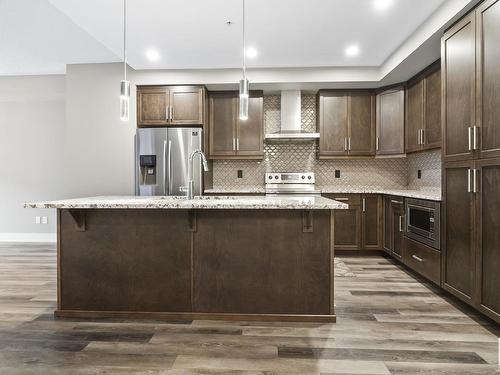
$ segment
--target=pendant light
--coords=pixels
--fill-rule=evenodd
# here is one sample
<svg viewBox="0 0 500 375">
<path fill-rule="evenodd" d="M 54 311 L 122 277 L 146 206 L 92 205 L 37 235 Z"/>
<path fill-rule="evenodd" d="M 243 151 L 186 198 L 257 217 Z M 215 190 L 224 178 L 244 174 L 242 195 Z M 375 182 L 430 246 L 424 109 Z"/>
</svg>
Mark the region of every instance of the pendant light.
<svg viewBox="0 0 500 375">
<path fill-rule="evenodd" d="M 246 59 L 245 36 L 245 0 L 242 0 L 242 7 L 243 13 L 242 26 L 243 62 L 243 66 L 242 73 L 243 71 L 243 76 L 239 83 L 239 116 L 240 120 L 248 120 L 249 91 L 249 82 L 246 76 Z"/>
<path fill-rule="evenodd" d="M 130 97 L 130 83 L 127 79 L 127 74 L 126 51 L 126 0 L 123 0 L 123 53 L 124 75 L 124 79 L 120 83 L 120 119 L 123 121 L 129 121 Z"/>
</svg>

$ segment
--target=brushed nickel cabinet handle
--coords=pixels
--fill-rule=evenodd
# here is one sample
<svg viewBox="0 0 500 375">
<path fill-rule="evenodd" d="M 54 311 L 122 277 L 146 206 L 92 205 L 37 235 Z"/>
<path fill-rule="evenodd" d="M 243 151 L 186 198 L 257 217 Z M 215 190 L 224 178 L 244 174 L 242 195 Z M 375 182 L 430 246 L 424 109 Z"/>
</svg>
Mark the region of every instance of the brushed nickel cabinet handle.
<svg viewBox="0 0 500 375">
<path fill-rule="evenodd" d="M 478 150 L 478 145 L 479 127 L 477 126 L 473 126 L 473 150 Z"/>
<path fill-rule="evenodd" d="M 379 150 L 380 138 L 378 137 L 376 137 L 376 148 L 377 152 Z"/>
<path fill-rule="evenodd" d="M 421 144 L 424 145 L 425 145 L 425 133 L 424 129 L 421 129 Z"/>
<path fill-rule="evenodd" d="M 419 262 L 423 262 L 423 259 L 413 254 L 412 257 L 414 259 L 418 261 Z"/>
<path fill-rule="evenodd" d="M 238 152 L 240 148 L 239 143 L 239 138 L 237 138 L 236 141 L 236 149 Z"/>
<path fill-rule="evenodd" d="M 170 120 L 174 120 L 174 107 L 172 106 L 170 106 Z"/>
<path fill-rule="evenodd" d="M 390 201 L 393 203 L 398 204 L 402 204 L 403 202 L 402 201 L 392 200 Z"/>
<path fill-rule="evenodd" d="M 344 137 L 344 151 L 347 151 L 347 137 Z"/>
<path fill-rule="evenodd" d="M 365 212 L 366 212 L 366 198 L 363 198 L 362 201 L 362 211 Z"/>
<path fill-rule="evenodd" d="M 467 192 L 470 193 L 471 193 L 471 171 L 470 167 L 467 171 Z"/>
<path fill-rule="evenodd" d="M 348 201 L 349 199 L 350 198 L 340 197 L 335 197 L 334 199 L 338 201 Z"/>
<path fill-rule="evenodd" d="M 236 151 L 236 140 L 237 139 L 233 138 L 233 142 L 232 145 L 233 147 L 232 146 L 233 151 Z"/>
<path fill-rule="evenodd" d="M 472 127 L 468 127 L 468 150 L 471 151 L 472 151 Z"/>
<path fill-rule="evenodd" d="M 417 144 L 419 145 L 421 144 L 420 139 L 420 129 L 418 129 L 417 132 Z"/>
<path fill-rule="evenodd" d="M 402 217 L 400 214 L 399 219 L 399 232 L 402 232 L 403 231 L 402 226 Z"/>
<path fill-rule="evenodd" d="M 475 169 L 474 169 L 472 170 L 473 174 L 473 187 L 472 189 L 473 193 L 477 193 L 478 192 L 477 187 L 477 171 L 479 170 Z"/>
<path fill-rule="evenodd" d="M 169 108 L 169 106 L 166 106 L 165 111 L 165 119 L 168 120 L 169 120 L 169 111 L 170 113 Z"/>
<path fill-rule="evenodd" d="M 351 137 L 349 137 L 348 140 L 348 149 L 350 152 L 351 148 Z"/>
</svg>

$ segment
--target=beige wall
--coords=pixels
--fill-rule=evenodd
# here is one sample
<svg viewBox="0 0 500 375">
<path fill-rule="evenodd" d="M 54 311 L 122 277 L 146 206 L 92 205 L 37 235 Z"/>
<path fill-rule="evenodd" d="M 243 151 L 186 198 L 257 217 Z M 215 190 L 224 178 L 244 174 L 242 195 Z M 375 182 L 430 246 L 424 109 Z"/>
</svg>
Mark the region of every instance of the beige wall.
<svg viewBox="0 0 500 375">
<path fill-rule="evenodd" d="M 22 237 L 34 241 L 44 241 L 53 239 L 56 226 L 55 214 L 54 210 L 32 210 L 23 208 L 24 202 L 30 200 L 55 199 L 64 196 L 63 176 L 61 160 L 65 127 L 65 76 L 51 76 L 0 77 L 0 240 L 12 241 Z M 35 216 L 48 216 L 48 225 L 35 225 Z"/>
</svg>

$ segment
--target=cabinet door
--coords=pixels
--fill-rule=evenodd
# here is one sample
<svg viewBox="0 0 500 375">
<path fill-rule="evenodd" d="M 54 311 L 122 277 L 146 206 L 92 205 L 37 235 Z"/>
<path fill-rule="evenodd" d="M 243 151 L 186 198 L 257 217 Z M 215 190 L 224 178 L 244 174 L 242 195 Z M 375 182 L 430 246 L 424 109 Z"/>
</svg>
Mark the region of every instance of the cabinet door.
<svg viewBox="0 0 500 375">
<path fill-rule="evenodd" d="M 421 134 L 423 127 L 423 111 L 424 85 L 423 80 L 420 80 L 407 88 L 406 97 L 406 114 L 405 149 L 407 153 L 421 150 Z"/>
<path fill-rule="evenodd" d="M 349 96 L 349 141 L 348 143 L 349 155 L 374 155 L 375 150 L 374 143 L 375 130 L 374 123 L 374 96 L 370 93 L 354 93 Z"/>
<path fill-rule="evenodd" d="M 171 115 L 170 124 L 175 125 L 199 125 L 203 124 L 203 112 L 204 90 L 202 87 L 192 86 L 170 86 L 170 97 Z"/>
<path fill-rule="evenodd" d="M 477 30 L 477 68 L 478 90 L 477 101 L 478 99 L 477 116 L 477 125 L 481 131 L 481 135 L 479 138 L 481 157 L 500 157 L 500 47 L 500 0 L 490 0 L 485 2 L 476 10 Z"/>
<path fill-rule="evenodd" d="M 398 90 L 391 90 L 383 92 L 377 95 L 377 137 L 376 141 L 377 149 L 376 153 L 379 155 L 396 155 L 404 153 L 404 124 L 405 120 L 404 115 L 404 89 Z"/>
<path fill-rule="evenodd" d="M 383 224 L 384 250 L 391 255 L 392 251 L 392 224 L 391 201 L 391 196 L 384 196 L 384 226 Z"/>
<path fill-rule="evenodd" d="M 382 235 L 381 231 L 382 217 L 382 198 L 378 195 L 363 195 L 362 198 L 362 249 L 376 249 L 378 250 L 382 248 Z"/>
<path fill-rule="evenodd" d="M 339 201 L 348 204 L 349 208 L 345 210 L 334 210 L 334 246 L 336 250 L 358 250 L 360 247 L 361 229 L 360 202 L 360 196 L 357 194 L 346 194 L 342 195 L 334 194 L 324 194 L 325 197 Z"/>
<path fill-rule="evenodd" d="M 230 93 L 212 93 L 209 98 L 209 125 L 210 149 L 209 153 L 211 157 L 235 156 L 236 152 L 236 133 L 237 101 L 237 95 Z"/>
<path fill-rule="evenodd" d="M 500 191 L 500 158 L 487 159 L 476 162 L 476 168 L 478 171 L 478 184 L 476 196 L 476 204 L 478 236 L 478 254 L 477 269 L 478 303 L 481 310 L 500 323 L 500 294 L 499 290 L 500 282 Z"/>
<path fill-rule="evenodd" d="M 393 256 L 399 259 L 403 259 L 404 255 L 404 247 L 403 243 L 404 239 L 404 210 L 402 202 L 397 204 L 393 203 L 391 209 L 391 222 L 393 235 L 392 252 Z"/>
<path fill-rule="evenodd" d="M 472 303 L 474 294 L 474 275 L 475 271 L 474 236 L 475 221 L 474 216 L 474 194 L 471 187 L 470 172 L 473 168 L 473 161 L 463 161 L 457 162 L 445 163 L 443 167 L 443 189 L 444 193 L 443 212 L 444 223 L 442 227 L 445 233 L 441 237 L 444 242 L 443 261 L 443 287 L 466 302 Z"/>
<path fill-rule="evenodd" d="M 319 99 L 319 125 L 320 131 L 319 152 L 319 156 L 338 156 L 347 155 L 348 103 L 347 95 L 344 93 L 321 93 Z"/>
<path fill-rule="evenodd" d="M 240 156 L 252 156 L 263 157 L 264 150 L 263 147 L 263 99 L 262 94 L 258 96 L 250 96 L 249 101 L 249 115 L 247 120 L 244 121 L 237 118 L 237 154 Z"/>
<path fill-rule="evenodd" d="M 470 148 L 470 137 L 471 129 L 475 124 L 475 25 L 474 13 L 471 13 L 446 32 L 442 39 L 442 68 L 443 104 L 442 108 L 443 114 L 443 142 L 443 157 L 444 161 L 472 159 L 474 155 Z"/>
<path fill-rule="evenodd" d="M 163 126 L 168 124 L 168 113 L 169 100 L 168 89 L 164 87 L 141 87 L 137 89 L 137 124 L 139 127 L 154 126 Z"/>
<path fill-rule="evenodd" d="M 425 121 L 424 126 L 423 148 L 428 149 L 441 148 L 441 70 L 437 70 L 426 77 L 424 81 L 424 92 L 425 96 L 424 99 L 425 107 L 424 111 L 425 115 L 424 120 Z"/>
</svg>

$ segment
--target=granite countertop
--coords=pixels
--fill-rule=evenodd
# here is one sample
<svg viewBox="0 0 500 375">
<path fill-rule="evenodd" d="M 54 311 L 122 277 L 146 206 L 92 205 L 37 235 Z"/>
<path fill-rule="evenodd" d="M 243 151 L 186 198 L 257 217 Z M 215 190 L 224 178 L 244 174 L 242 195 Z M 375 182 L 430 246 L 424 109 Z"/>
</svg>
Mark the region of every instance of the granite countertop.
<svg viewBox="0 0 500 375">
<path fill-rule="evenodd" d="M 422 190 L 400 189 L 391 189 L 362 187 L 358 188 L 330 187 L 324 187 L 320 189 L 321 193 L 350 194 L 379 194 L 399 196 L 411 198 L 430 200 L 441 201 L 441 192 L 438 190 Z M 211 189 L 206 189 L 204 194 L 265 194 L 265 188 L 249 188 L 227 189 L 221 189 L 213 188 Z"/>
<path fill-rule="evenodd" d="M 93 197 L 70 199 L 54 201 L 30 202 L 23 205 L 28 208 L 89 209 L 101 208 L 108 209 L 121 209 L 125 208 L 136 209 L 142 208 L 149 209 L 347 209 L 348 205 L 344 203 L 318 196 L 288 197 L 244 196 L 208 196 L 196 197 L 191 200 L 181 196 L 155 196 L 151 197 L 123 196 L 100 196 Z"/>
</svg>

